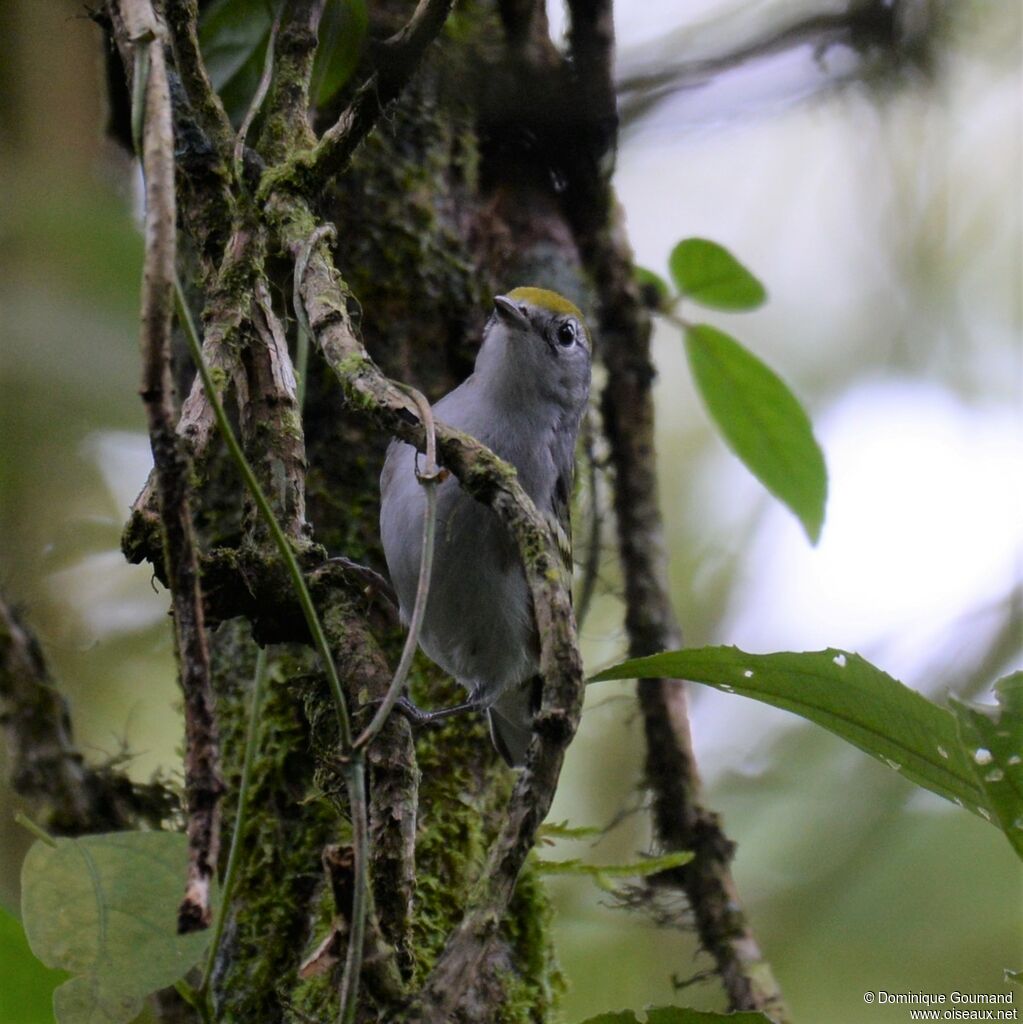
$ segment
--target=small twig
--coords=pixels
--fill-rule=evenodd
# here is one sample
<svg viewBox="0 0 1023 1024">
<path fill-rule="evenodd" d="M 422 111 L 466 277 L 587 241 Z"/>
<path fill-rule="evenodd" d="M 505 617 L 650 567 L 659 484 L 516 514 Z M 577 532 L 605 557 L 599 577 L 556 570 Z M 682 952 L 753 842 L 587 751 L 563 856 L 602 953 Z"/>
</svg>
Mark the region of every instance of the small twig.
<svg viewBox="0 0 1023 1024">
<path fill-rule="evenodd" d="M 317 227 L 303 246 L 296 259 L 293 280 L 292 300 L 297 323 L 296 364 L 296 374 L 298 378 L 298 402 L 301 409 L 304 405 L 308 367 L 308 358 L 311 329 L 302 296 L 302 287 L 311 254 L 314 248 L 322 240 L 336 237 L 336 230 L 332 224 L 324 224 Z"/>
<path fill-rule="evenodd" d="M 188 808 L 189 869 L 185 895 L 178 911 L 178 931 L 184 933 L 208 927 L 211 919 L 211 888 L 219 847 L 219 801 L 224 787 L 219 774 L 219 752 L 211 683 L 210 657 L 205 631 L 195 535 L 190 506 L 191 463 L 176 434 L 170 355 L 176 256 L 176 219 L 174 142 L 169 85 L 163 45 L 149 0 L 122 0 L 126 24 L 137 26 L 133 97 L 143 101 L 144 114 L 133 110 L 133 120 L 141 134 L 146 203 L 145 226 L 146 239 L 142 303 L 142 397 L 146 408 L 164 539 L 165 572 L 171 590 L 181 686 L 185 697 L 186 754 L 185 777 Z"/>
<path fill-rule="evenodd" d="M 415 600 L 404 647 L 395 673 L 387 692 L 373 718 L 355 742 L 355 748 L 359 749 L 369 744 L 383 725 L 401 694 L 418 645 L 420 632 L 428 600 L 432 570 L 436 521 L 436 489 L 440 479 L 436 458 L 436 436 L 434 420 L 429 402 L 416 389 L 406 386 L 406 390 L 416 404 L 426 431 L 426 465 L 423 471 L 416 470 L 417 478 L 423 487 L 426 505 L 423 518 L 421 559 Z"/>
<path fill-rule="evenodd" d="M 15 813 L 14 818 L 15 823 L 25 829 L 37 839 L 52 848 L 56 848 L 57 844 L 55 839 L 39 825 L 23 813 L 19 811 Z"/>
<path fill-rule="evenodd" d="M 245 189 L 244 166 L 244 155 L 248 133 L 262 106 L 270 86 L 273 70 L 275 44 L 282 16 L 278 13 L 275 18 L 269 34 L 261 77 L 237 134 L 233 149 L 233 166 L 235 178 L 240 188 Z"/>
<path fill-rule="evenodd" d="M 226 160 L 234 133 L 222 103 L 211 83 L 200 49 L 198 35 L 198 0 L 165 0 L 164 11 L 174 55 L 174 61 L 189 103 L 203 130 L 213 143 L 222 158 Z"/>
<path fill-rule="evenodd" d="M 348 106 L 312 149 L 306 151 L 267 172 L 260 187 L 260 195 L 265 196 L 290 179 L 307 196 L 315 195 L 326 183 L 339 175 L 358 146 L 372 129 L 387 106 L 400 95 L 417 68 L 427 48 L 440 32 L 455 0 L 420 0 L 409 22 L 397 33 L 380 45 L 379 66 L 358 89 Z"/>
<path fill-rule="evenodd" d="M 199 989 L 200 995 L 207 996 L 210 985 L 237 878 L 240 862 L 241 844 L 247 822 L 248 803 L 255 757 L 259 745 L 260 719 L 264 688 L 267 672 L 267 660 L 265 648 L 258 649 L 253 677 L 252 692 L 247 724 L 243 761 L 234 827 L 223 881 L 219 898 L 219 905 L 213 925 L 208 952 Z"/>
</svg>

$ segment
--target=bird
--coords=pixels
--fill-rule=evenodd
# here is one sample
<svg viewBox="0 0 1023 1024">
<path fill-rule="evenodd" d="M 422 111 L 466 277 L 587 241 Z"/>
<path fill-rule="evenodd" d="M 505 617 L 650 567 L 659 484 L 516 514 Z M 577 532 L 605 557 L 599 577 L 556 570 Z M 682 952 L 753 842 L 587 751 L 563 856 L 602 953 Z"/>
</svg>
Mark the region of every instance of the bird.
<svg viewBox="0 0 1023 1024">
<path fill-rule="evenodd" d="M 577 437 L 590 391 L 592 338 L 583 315 L 575 304 L 554 291 L 527 285 L 497 296 L 486 324 L 472 375 L 434 404 L 435 418 L 476 438 L 516 468 L 519 481 L 557 538 L 565 578 L 570 586 L 572 569 L 570 512 Z M 540 695 L 540 645 L 529 588 L 513 537 L 494 511 L 465 493 L 452 475 L 437 485 L 433 570 L 419 640 L 420 649 L 468 692 L 465 703 L 425 712 L 404 697 L 401 709 L 415 722 L 433 721 L 467 709 L 486 713 L 494 746 L 510 767 L 524 765 Z M 416 474 L 418 451 L 411 445 L 396 439 L 389 445 L 380 479 L 380 532 L 385 558 L 404 624 L 411 618 L 419 576 L 425 496 Z"/>
</svg>

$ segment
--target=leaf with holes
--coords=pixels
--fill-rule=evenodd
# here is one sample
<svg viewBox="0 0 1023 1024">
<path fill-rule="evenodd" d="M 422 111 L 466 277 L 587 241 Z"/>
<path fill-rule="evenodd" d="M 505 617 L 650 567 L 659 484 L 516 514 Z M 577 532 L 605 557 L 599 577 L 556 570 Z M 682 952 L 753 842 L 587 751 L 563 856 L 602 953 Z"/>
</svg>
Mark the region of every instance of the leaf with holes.
<svg viewBox="0 0 1023 1024">
<path fill-rule="evenodd" d="M 162 832 L 125 832 L 57 840 L 54 848 L 38 840 L 30 849 L 22 868 L 22 918 L 31 950 L 45 964 L 76 975 L 54 992 L 54 1013 L 59 1024 L 116 1024 L 129 1021 L 140 1012 L 144 997 L 179 980 L 199 961 L 209 940 L 208 931 L 179 937 L 176 933 L 176 911 L 182 895 L 187 861 L 187 839 L 181 834 Z"/>
<path fill-rule="evenodd" d="M 669 258 L 669 270 L 681 296 L 706 307 L 727 311 L 748 311 L 762 305 L 766 298 L 766 291 L 762 283 L 726 249 L 717 243 L 702 238 L 690 238 L 677 243 Z"/>
<path fill-rule="evenodd" d="M 692 325 L 686 328 L 685 345 L 694 380 L 707 408 L 729 446 L 757 478 L 799 518 L 811 542 L 817 543 L 823 523 L 827 493 L 827 470 L 823 454 L 815 438 L 808 415 L 784 382 L 766 365 L 727 334 L 707 325 Z"/>
<path fill-rule="evenodd" d="M 960 737 L 969 761 L 979 784 L 986 792 L 991 810 L 1019 857 L 1023 858 L 1023 672 L 1016 672 L 994 684 L 999 706 L 993 710 L 953 699 L 952 704 L 958 723 Z"/>
<path fill-rule="evenodd" d="M 590 682 L 613 679 L 676 678 L 707 684 L 725 692 L 741 694 L 792 712 L 823 727 L 896 770 L 907 779 L 990 820 L 991 805 L 959 741 L 955 717 L 948 709 L 938 706 L 853 653 L 832 649 L 815 652 L 751 655 L 733 647 L 708 647 L 669 652 L 626 661 L 594 676 Z"/>
</svg>

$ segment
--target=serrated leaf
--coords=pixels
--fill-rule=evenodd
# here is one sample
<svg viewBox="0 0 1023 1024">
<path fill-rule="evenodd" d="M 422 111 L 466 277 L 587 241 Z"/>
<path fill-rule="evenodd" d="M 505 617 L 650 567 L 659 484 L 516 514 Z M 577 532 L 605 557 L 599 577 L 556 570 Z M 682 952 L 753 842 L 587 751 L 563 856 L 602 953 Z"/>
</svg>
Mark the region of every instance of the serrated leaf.
<svg viewBox="0 0 1023 1024">
<path fill-rule="evenodd" d="M 539 873 L 549 875 L 581 875 L 591 878 L 598 886 L 606 891 L 614 889 L 609 879 L 627 877 L 644 877 L 684 865 L 693 859 L 693 854 L 687 851 L 683 851 L 649 858 L 630 863 L 618 865 L 596 865 L 577 859 L 554 861 L 535 858 L 535 865 Z"/>
<path fill-rule="evenodd" d="M 634 269 L 634 277 L 642 292 L 646 305 L 661 311 L 666 311 L 669 307 L 672 295 L 670 287 L 662 277 L 650 269 L 636 265 Z M 650 301 L 651 295 L 654 301 Z"/>
<path fill-rule="evenodd" d="M 724 247 L 707 239 L 691 238 L 678 242 L 669 257 L 669 270 L 681 295 L 706 307 L 729 311 L 751 310 L 761 305 L 766 300 L 766 290 L 761 282 Z"/>
<path fill-rule="evenodd" d="M 319 42 L 314 63 L 310 94 L 316 106 L 326 104 L 347 82 L 356 68 L 362 55 L 368 28 L 368 14 L 365 0 L 328 0 L 321 19 L 318 38 Z"/>
<path fill-rule="evenodd" d="M 758 1012 L 744 1012 L 728 1014 L 721 1014 L 679 1007 L 664 1006 L 660 1007 L 648 1007 L 645 1011 L 645 1024 L 772 1024 L 769 1018 Z M 580 1024 L 643 1024 L 635 1012 L 630 1010 L 603 1013 L 588 1019 Z"/>
<path fill-rule="evenodd" d="M 1023 672 L 1017 672 L 1000 680 L 994 687 L 999 703 L 996 711 L 953 699 L 952 706 L 958 722 L 959 734 L 968 761 L 979 784 L 986 793 L 989 805 L 999 825 L 1019 857 L 1023 860 Z"/>
<path fill-rule="evenodd" d="M 795 513 L 813 544 L 818 540 L 823 522 L 827 492 L 827 472 L 824 456 L 814 436 L 810 419 L 788 387 L 770 368 L 729 335 L 709 325 L 693 325 L 686 328 L 685 345 L 694 380 L 710 414 L 729 446 L 766 488 Z"/>
<path fill-rule="evenodd" d="M 723 691 L 747 696 L 792 712 L 823 727 L 896 770 L 907 779 L 983 816 L 992 809 L 959 742 L 955 717 L 948 709 L 938 706 L 853 653 L 832 649 L 814 652 L 753 655 L 732 647 L 706 647 L 665 653 L 626 661 L 591 678 L 590 683 L 610 679 L 653 678 L 677 678 L 707 684 Z"/>
<path fill-rule="evenodd" d="M 182 896 L 188 845 L 184 835 L 162 832 L 124 832 L 69 839 L 57 838 L 55 848 L 38 841 L 31 847 L 22 867 L 22 917 L 31 950 L 44 964 L 77 974 L 54 992 L 54 1010 L 58 1024 L 121 1024 L 139 1014 L 144 997 L 179 980 L 198 962 L 209 940 L 209 933 L 176 935 L 176 910 Z"/>
<path fill-rule="evenodd" d="M 217 0 L 203 11 L 199 27 L 200 48 L 213 86 L 219 95 L 231 119 L 236 122 L 241 120 L 258 86 L 262 73 L 264 57 L 274 17 L 271 5 L 267 0 Z"/>
</svg>

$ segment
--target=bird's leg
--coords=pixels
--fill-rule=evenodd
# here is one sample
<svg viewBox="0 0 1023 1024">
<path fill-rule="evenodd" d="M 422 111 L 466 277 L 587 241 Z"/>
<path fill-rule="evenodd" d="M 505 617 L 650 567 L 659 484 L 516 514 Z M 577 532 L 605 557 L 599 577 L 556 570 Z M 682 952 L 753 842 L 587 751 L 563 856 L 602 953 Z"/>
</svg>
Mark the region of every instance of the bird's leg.
<svg viewBox="0 0 1023 1024">
<path fill-rule="evenodd" d="M 414 726 L 422 726 L 436 723 L 454 715 L 466 712 L 484 710 L 484 705 L 477 699 L 471 698 L 459 704 L 444 708 L 433 710 L 426 710 L 419 707 L 409 698 L 402 696 L 395 704 L 394 709 L 404 716 Z"/>
</svg>

